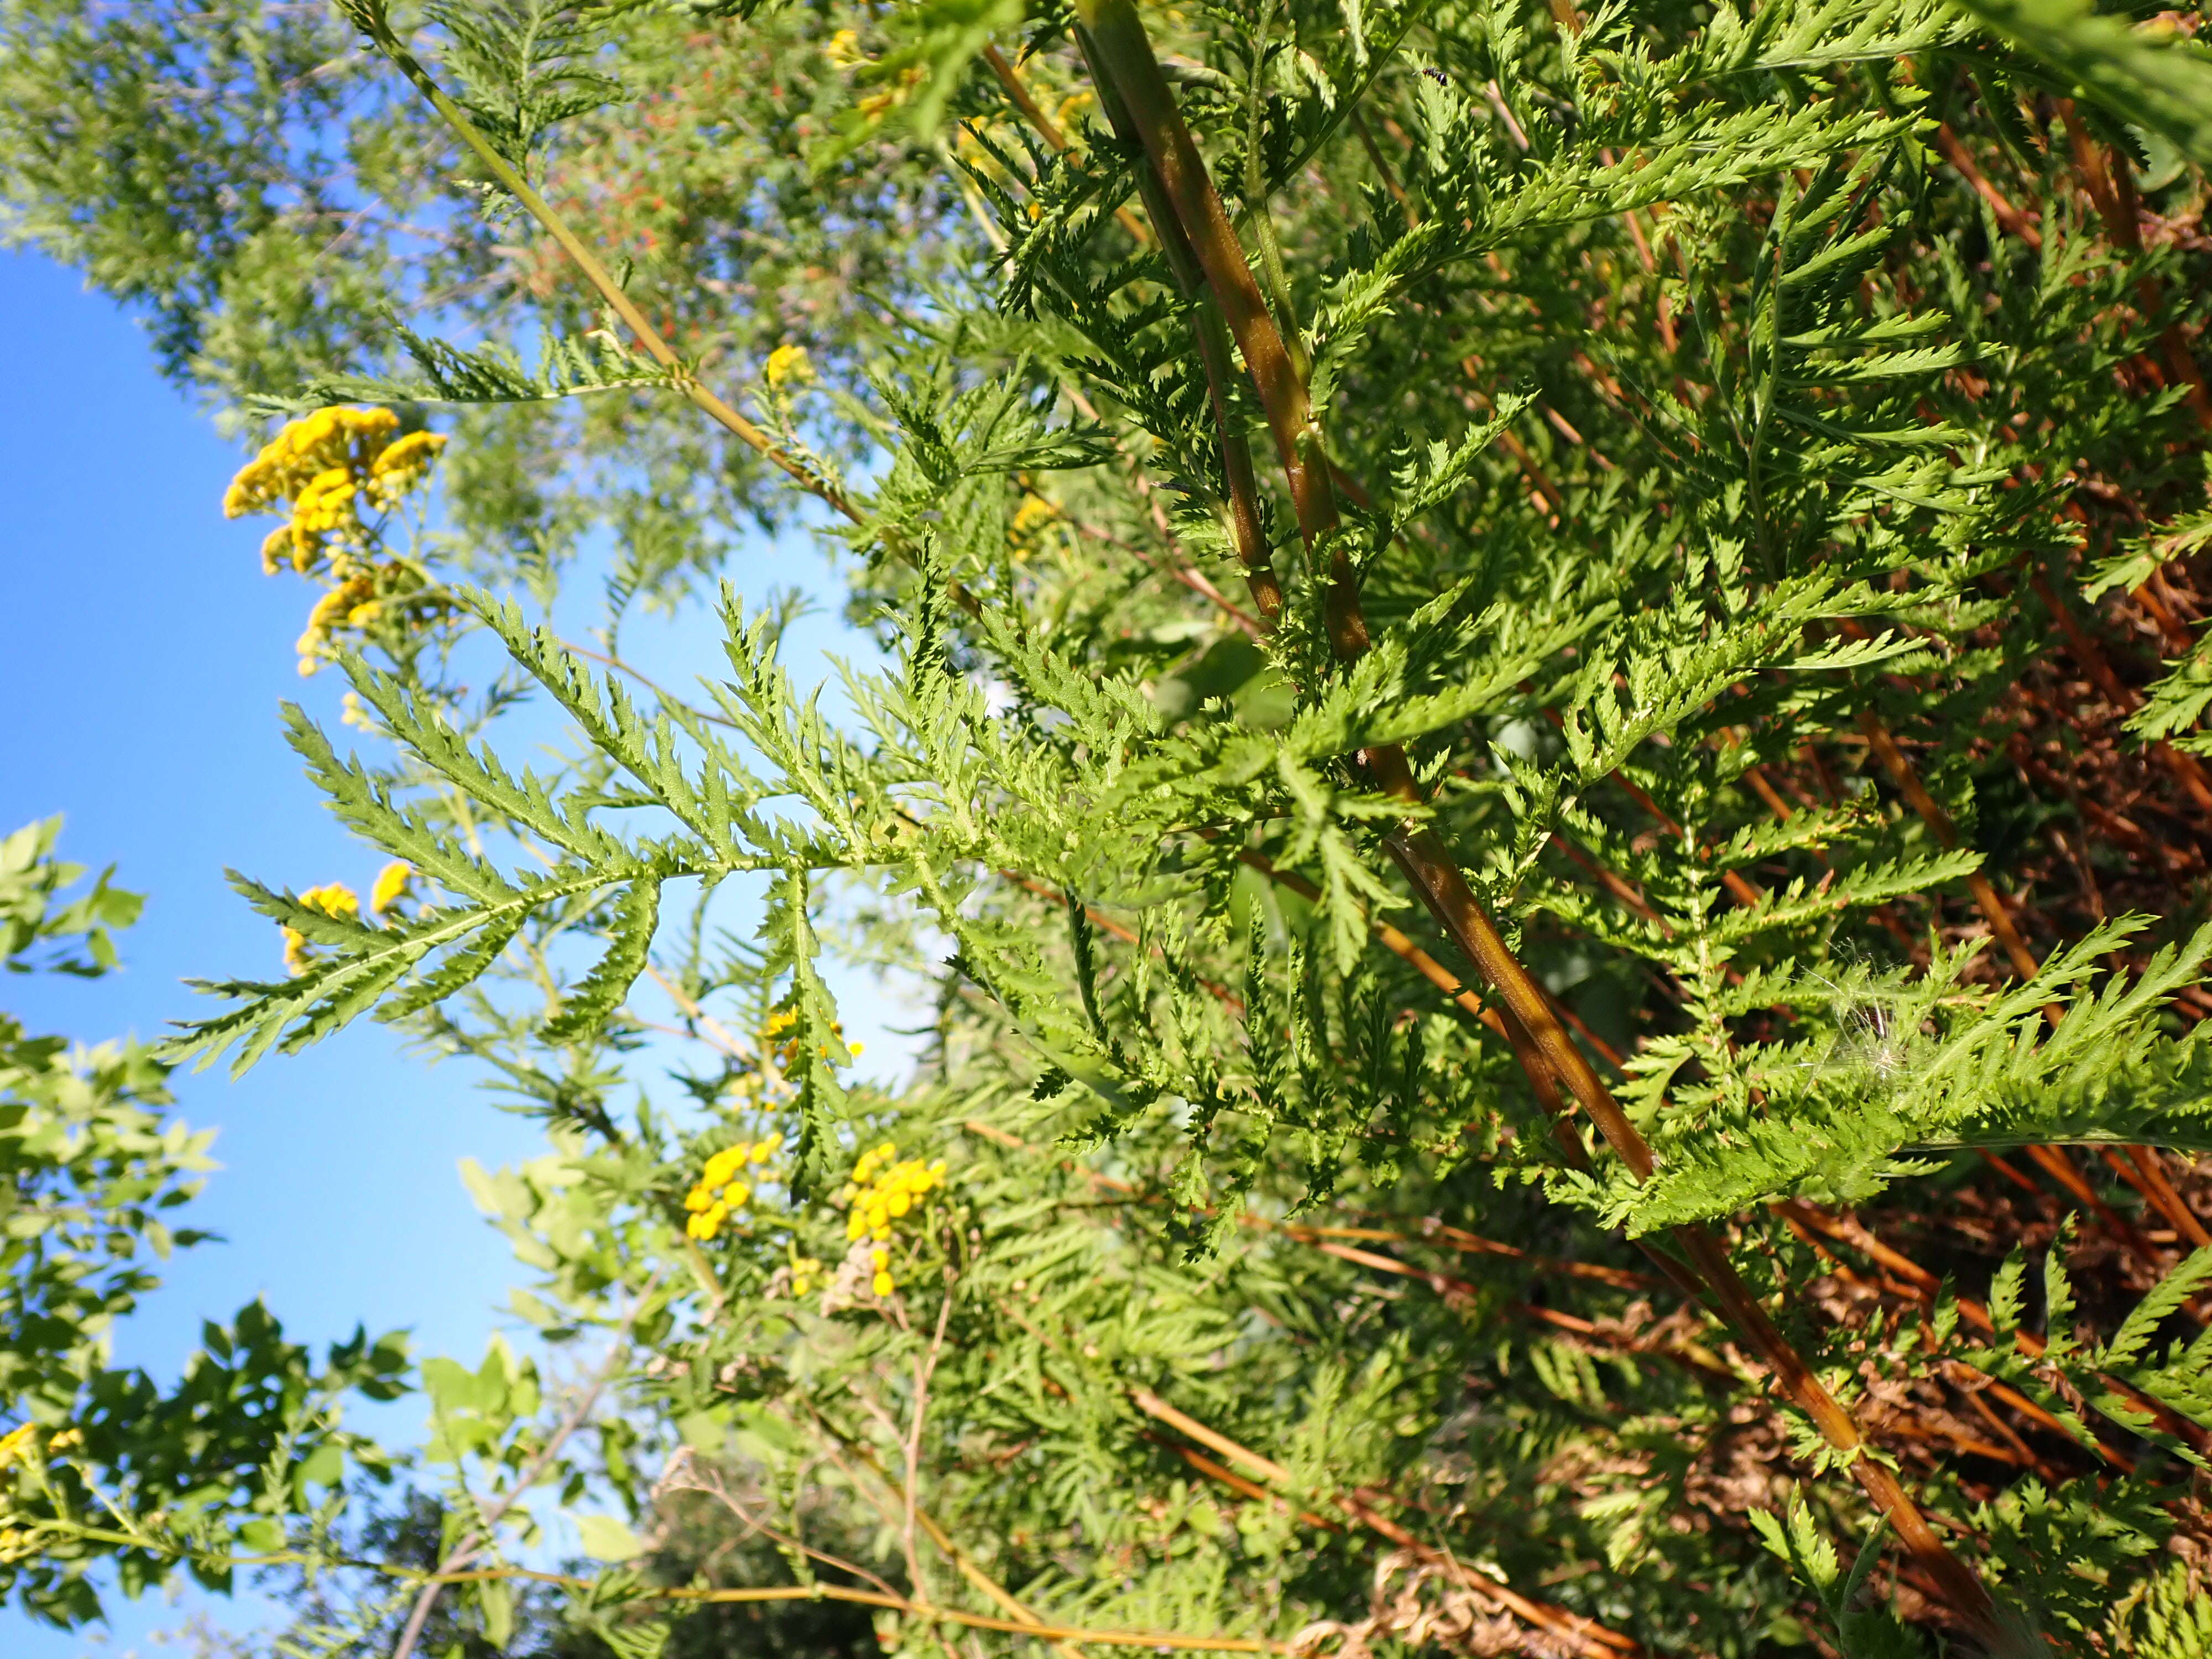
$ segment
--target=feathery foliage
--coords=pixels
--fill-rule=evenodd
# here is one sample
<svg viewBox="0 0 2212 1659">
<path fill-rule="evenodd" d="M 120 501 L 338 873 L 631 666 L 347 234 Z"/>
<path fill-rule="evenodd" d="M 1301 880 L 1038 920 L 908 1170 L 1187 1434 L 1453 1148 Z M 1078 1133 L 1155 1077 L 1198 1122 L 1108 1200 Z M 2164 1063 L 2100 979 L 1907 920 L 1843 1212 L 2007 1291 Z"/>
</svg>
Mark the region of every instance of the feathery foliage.
<svg viewBox="0 0 2212 1659">
<path fill-rule="evenodd" d="M 321 207 L 290 164 L 225 234 L 289 241 L 253 258 L 152 190 L 88 172 L 120 119 L 10 163 L 11 227 L 100 273 L 147 224 L 194 251 L 173 277 L 102 278 L 150 310 L 176 369 L 259 416 L 342 400 L 454 409 L 440 519 L 387 556 L 439 603 L 366 618 L 343 587 L 351 751 L 302 708 L 286 716 L 310 779 L 394 882 L 378 901 L 237 882 L 291 944 L 285 978 L 229 980 L 164 1058 L 253 1065 L 371 1015 L 475 1065 L 548 1129 L 544 1157 L 471 1182 L 529 1273 L 514 1312 L 593 1369 L 564 1400 L 518 1350 L 424 1364 L 439 1540 L 364 1560 L 326 1504 L 258 1560 L 349 1575 L 343 1606 L 302 1589 L 301 1652 L 412 1651 L 422 1641 L 675 1655 L 750 1603 L 863 1608 L 885 1648 L 1634 1653 L 2196 1651 L 2212 1403 L 2206 960 L 2212 956 L 2205 615 L 2206 20 L 2051 4 L 1206 4 L 496 7 L 407 12 L 346 0 L 357 51 L 325 22 L 243 10 L 161 19 L 220 108 L 352 147 L 368 233 L 352 251 L 301 251 Z M 836 554 L 878 661 L 803 686 L 785 648 L 792 605 L 712 583 L 748 523 L 806 523 Z M 7 14 L 13 124 L 82 106 L 70 49 L 128 80 L 131 27 L 48 0 Z M 851 963 L 903 973 L 927 1027 L 911 1077 L 871 1077 L 844 1033 Z M 623 651 L 623 619 L 650 605 L 711 618 L 727 664 L 688 690 Z M 329 52 L 346 95 L 239 92 L 203 40 Z M 131 1560 L 222 1571 L 245 1557 L 125 1498 Z M 99 1528 L 20 1492 L 18 1562 L 68 1559 Z M 614 545 L 592 644 L 553 625 L 593 531 Z M 519 701 L 559 711 L 568 745 L 527 768 L 502 757 Z M 252 333 L 276 291 L 315 297 L 316 329 Z M 545 1571 L 556 1508 L 597 1565 Z"/>
</svg>

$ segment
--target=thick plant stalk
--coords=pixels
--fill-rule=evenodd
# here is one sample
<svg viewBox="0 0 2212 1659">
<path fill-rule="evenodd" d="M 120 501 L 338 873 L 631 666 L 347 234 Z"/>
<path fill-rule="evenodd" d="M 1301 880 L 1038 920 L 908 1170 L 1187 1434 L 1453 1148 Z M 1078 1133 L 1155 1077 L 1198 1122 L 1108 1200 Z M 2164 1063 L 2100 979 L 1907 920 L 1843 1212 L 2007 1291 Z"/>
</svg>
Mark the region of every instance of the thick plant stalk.
<svg viewBox="0 0 2212 1659">
<path fill-rule="evenodd" d="M 1348 659 L 1364 653 L 1369 640 L 1358 609 L 1355 578 L 1344 550 L 1328 546 L 1341 527 L 1328 466 L 1307 393 L 1156 58 L 1130 0 L 1086 0 L 1078 7 L 1103 103 L 1109 91 L 1141 143 L 1172 222 L 1179 225 L 1255 385 L 1286 477 L 1303 538 L 1312 553 L 1329 558 L 1328 634 L 1338 656 Z"/>
<path fill-rule="evenodd" d="M 1266 412 L 1310 555 L 1328 562 L 1328 635 L 1340 660 L 1357 659 L 1370 643 L 1354 576 L 1338 536 L 1340 525 L 1320 433 L 1308 396 L 1166 82 L 1132 0 L 1077 0 L 1103 85 L 1109 82 L 1139 131 L 1149 162 L 1234 335 Z M 1639 1182 L 1655 1169 L 1650 1148 L 1553 1013 L 1540 988 L 1511 951 L 1441 840 L 1427 827 L 1408 825 L 1389 837 L 1389 848 L 1437 918 L 1501 995 L 1515 1051 L 1542 1095 L 1554 1076 L 1581 1105 Z M 1872 1455 L 1853 1417 L 1823 1386 L 1745 1286 L 1718 1241 L 1701 1227 L 1675 1229 L 1676 1239 L 1724 1311 L 1760 1352 L 1784 1391 L 1838 1453 L 1962 1621 L 1984 1643 L 2003 1644 L 2006 1636 L 1987 1589 L 1944 1545 L 1893 1474 Z M 1389 744 L 1361 756 L 1377 787 L 1413 805 L 1421 799 L 1402 748 Z"/>
<path fill-rule="evenodd" d="M 1205 273 L 1155 171 L 1140 167 L 1137 176 L 1138 187 L 1176 284 L 1194 307 L 1192 322 L 1218 436 L 1233 542 L 1263 627 L 1272 632 L 1280 617 L 1284 597 L 1267 540 L 1249 439 L 1234 418 L 1229 398 L 1232 367 L 1228 329 Z M 1091 59 L 1092 48 L 1086 37 L 1078 33 L 1109 125 L 1124 143 L 1140 143 L 1139 129 L 1113 82 Z"/>
</svg>

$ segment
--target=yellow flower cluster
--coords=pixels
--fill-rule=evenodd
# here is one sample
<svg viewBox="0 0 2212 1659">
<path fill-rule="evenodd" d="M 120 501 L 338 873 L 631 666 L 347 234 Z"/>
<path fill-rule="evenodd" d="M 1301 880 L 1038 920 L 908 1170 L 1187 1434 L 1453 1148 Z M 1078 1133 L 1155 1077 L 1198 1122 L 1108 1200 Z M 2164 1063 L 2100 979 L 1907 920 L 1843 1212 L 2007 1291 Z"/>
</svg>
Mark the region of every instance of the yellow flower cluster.
<svg viewBox="0 0 2212 1659">
<path fill-rule="evenodd" d="M 872 125 L 880 122 L 888 113 L 903 105 L 926 78 L 924 70 L 918 65 L 911 65 L 901 70 L 890 83 L 861 97 L 854 106 L 865 121 Z"/>
<path fill-rule="evenodd" d="M 273 573 L 286 561 L 300 574 L 313 574 L 328 560 L 356 560 L 368 537 L 361 508 L 388 509 L 420 483 L 447 441 L 428 431 L 398 435 L 398 419 L 389 410 L 331 407 L 288 423 L 234 479 L 224 500 L 228 517 L 289 508 L 288 521 L 270 532 L 262 547 L 264 569 Z"/>
<path fill-rule="evenodd" d="M 298 896 L 299 902 L 337 920 L 354 920 L 359 915 L 358 895 L 343 883 L 332 883 L 307 888 Z M 295 975 L 306 970 L 310 963 L 307 939 L 299 931 L 288 926 L 283 928 L 285 969 Z"/>
<path fill-rule="evenodd" d="M 888 1296 L 896 1286 L 890 1270 L 890 1254 L 888 1247 L 894 1223 L 909 1214 L 933 1189 L 943 1184 L 947 1167 L 943 1159 L 927 1164 L 918 1158 L 899 1160 L 896 1144 L 887 1141 L 861 1156 L 837 1201 L 850 1206 L 847 1231 L 848 1239 L 856 1243 L 865 1237 L 872 1241 L 872 1288 L 878 1297 Z"/>
<path fill-rule="evenodd" d="M 690 1214 L 685 1231 L 690 1239 L 704 1242 L 715 1237 L 732 1211 L 743 1206 L 751 1195 L 751 1187 L 738 1177 L 749 1164 L 765 1164 L 780 1151 L 781 1139 L 771 1138 L 753 1143 L 740 1142 L 710 1157 L 684 1202 Z"/>
<path fill-rule="evenodd" d="M 1081 121 L 1097 100 L 1091 89 L 1085 88 L 1077 89 L 1061 101 L 1054 112 L 1054 124 L 1074 143 L 1079 137 Z"/>
<path fill-rule="evenodd" d="M 1048 530 L 1062 520 L 1059 507 L 1035 492 L 1025 493 L 1009 522 L 1009 544 L 1017 561 L 1022 561 L 1045 547 Z"/>
<path fill-rule="evenodd" d="M 741 1101 L 759 1100 L 769 1104 L 789 1098 L 797 1090 L 789 1075 L 799 1065 L 801 1044 L 798 1032 L 799 1015 L 791 1009 L 772 1011 L 758 1033 L 760 1062 L 730 1079 L 729 1092 Z M 855 1058 L 864 1051 L 858 1042 L 842 1045 Z M 817 1054 L 826 1059 L 831 1052 L 829 1043 L 817 1043 Z M 833 1034 L 842 1041 L 842 1024 L 833 1028 Z"/>
<path fill-rule="evenodd" d="M 796 1011 L 786 1009 L 772 1012 L 762 1032 L 769 1045 L 769 1056 L 780 1069 L 788 1073 L 799 1061 L 800 1040 L 794 1028 L 799 1024 Z M 854 1042 L 844 1044 L 850 1054 L 856 1057 L 864 1052 L 863 1045 Z M 842 1021 L 832 1024 L 832 1037 L 842 1040 Z M 830 1051 L 829 1044 L 817 1044 L 817 1055 L 827 1059 Z"/>
<path fill-rule="evenodd" d="M 224 499 L 226 516 L 280 511 L 287 517 L 263 542 L 262 568 L 271 574 L 287 564 L 303 575 L 327 575 L 333 586 L 315 604 L 297 647 L 302 673 L 311 673 L 331 652 L 340 629 L 364 629 L 379 621 L 391 604 L 422 586 L 420 575 L 398 562 L 376 562 L 368 556 L 375 538 L 362 509 L 386 512 L 421 483 L 447 440 L 425 430 L 399 435 L 398 417 L 386 409 L 326 408 L 287 424 L 234 479 Z"/>
</svg>

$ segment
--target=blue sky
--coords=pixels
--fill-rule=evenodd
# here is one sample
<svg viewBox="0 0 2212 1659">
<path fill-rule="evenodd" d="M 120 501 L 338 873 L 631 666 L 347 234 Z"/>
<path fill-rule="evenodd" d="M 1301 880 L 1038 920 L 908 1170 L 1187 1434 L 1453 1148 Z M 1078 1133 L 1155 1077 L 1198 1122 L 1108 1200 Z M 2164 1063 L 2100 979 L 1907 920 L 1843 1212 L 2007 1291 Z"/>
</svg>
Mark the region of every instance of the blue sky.
<svg viewBox="0 0 2212 1659">
<path fill-rule="evenodd" d="M 137 325 L 68 271 L 33 256 L 0 253 L 0 313 L 10 317 L 11 396 L 0 405 L 7 514 L 0 521 L 0 681 L 10 716 L 0 723 L 0 833 L 33 818 L 65 813 L 62 852 L 149 896 L 144 918 L 125 942 L 125 971 L 94 983 L 14 978 L 0 989 L 32 1026 L 92 1040 L 131 1030 L 149 1036 L 195 1007 L 181 977 L 276 972 L 278 940 L 223 884 L 226 864 L 295 888 L 336 878 L 363 886 L 380 862 L 325 815 L 278 732 L 277 703 L 293 696 L 327 717 L 343 687 L 330 672 L 302 684 L 292 647 L 311 596 L 299 581 L 261 575 L 255 551 L 266 525 L 222 519 L 218 501 L 240 456 L 185 398 L 155 376 Z M 173 1261 L 164 1288 L 118 1336 L 118 1359 L 170 1375 L 198 1341 L 200 1322 L 263 1295 L 295 1336 L 319 1345 L 366 1325 L 412 1328 L 418 1352 L 480 1355 L 512 1276 L 505 1243 L 475 1214 L 455 1172 L 465 1156 L 496 1166 L 536 1151 L 535 1126 L 494 1109 L 459 1065 L 428 1068 L 402 1054 L 392 1034 L 366 1022 L 299 1057 L 269 1060 L 235 1085 L 217 1070 L 180 1079 L 180 1113 L 195 1126 L 217 1127 L 219 1170 L 191 1218 L 225 1237 Z M 182 1617 L 158 1605 L 119 1607 L 108 1640 L 53 1634 L 0 1609 L 0 1651 L 11 1659 L 70 1659 L 86 1651 L 147 1651 L 146 1635 Z M 749 593 L 779 582 L 829 592 L 827 566 L 802 542 L 751 549 L 728 574 Z M 888 1029 L 905 1014 L 840 975 L 848 1030 L 870 1044 L 869 1069 L 889 1073 L 905 1050 Z M 625 652 L 645 652 L 676 684 L 706 663 L 711 641 L 696 629 L 625 633 Z M 866 645 L 825 616 L 794 635 L 793 653 L 866 653 Z M 404 1438 L 420 1422 L 420 1405 L 408 1401 L 379 1413 L 378 1430 Z"/>
</svg>

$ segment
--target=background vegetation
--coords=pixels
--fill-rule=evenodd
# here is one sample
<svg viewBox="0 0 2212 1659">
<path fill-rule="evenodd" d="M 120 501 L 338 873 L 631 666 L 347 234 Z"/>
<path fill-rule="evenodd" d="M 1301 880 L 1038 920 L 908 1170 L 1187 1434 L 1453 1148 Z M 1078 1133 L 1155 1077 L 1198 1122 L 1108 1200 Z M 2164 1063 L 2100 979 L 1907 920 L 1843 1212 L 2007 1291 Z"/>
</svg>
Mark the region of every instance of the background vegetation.
<svg viewBox="0 0 2212 1659">
<path fill-rule="evenodd" d="M 76 264 L 146 318 L 158 356 L 248 447 L 225 509 L 270 520 L 264 568 L 301 592 L 301 669 L 347 677 L 341 729 L 289 712 L 291 742 L 377 874 L 291 892 L 237 879 L 282 942 L 283 977 L 212 984 L 209 1017 L 162 1048 L 86 1050 L 0 1024 L 0 1153 L 9 1164 L 0 1568 L 21 1605 L 64 1623 L 176 1575 L 275 1586 L 298 1614 L 282 1651 L 413 1654 L 1176 1649 L 1227 1651 L 2203 1653 L 2212 1371 L 2207 898 L 2205 294 L 2212 72 L 2195 12 L 2099 15 L 2068 0 L 1855 7 L 1005 4 L 309 7 L 6 0 L 0 187 L 10 234 Z M 413 1362 L 394 1338 L 307 1353 L 258 1306 L 219 1328 L 173 1389 L 108 1360 L 205 1152 L 167 1112 L 172 1066 L 281 1056 L 372 1015 L 468 1065 L 546 1127 L 543 1157 L 471 1181 L 515 1248 L 535 1349 Z M 744 538 L 796 526 L 833 541 L 884 662 L 819 695 L 778 662 L 797 600 L 716 581 Z M 52 825 L 0 848 L 9 966 L 98 974 L 134 902 L 56 861 Z M 931 1024 L 910 1085 L 861 1085 L 823 963 L 834 956 L 917 988 Z M 728 671 L 690 687 L 625 650 L 625 622 L 653 610 L 714 618 Z M 428 1444 L 404 1458 L 344 1425 L 343 1403 L 413 1389 L 433 1414 Z M 526 703 L 569 723 L 559 751 L 506 759 Z"/>
</svg>

